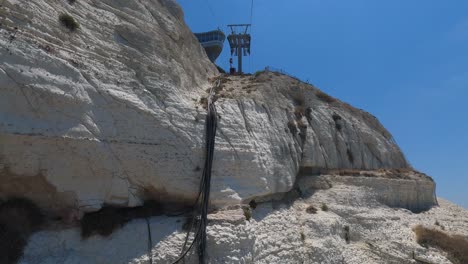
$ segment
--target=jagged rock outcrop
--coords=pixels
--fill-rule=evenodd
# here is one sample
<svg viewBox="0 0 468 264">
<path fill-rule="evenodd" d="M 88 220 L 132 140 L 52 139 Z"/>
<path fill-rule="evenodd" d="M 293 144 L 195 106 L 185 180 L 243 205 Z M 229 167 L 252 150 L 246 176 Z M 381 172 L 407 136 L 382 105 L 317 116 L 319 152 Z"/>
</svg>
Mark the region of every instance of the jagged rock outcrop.
<svg viewBox="0 0 468 264">
<path fill-rule="evenodd" d="M 218 72 L 183 21 L 183 12 L 175 2 L 168 0 L 114 1 L 25 1 L 5 0 L 0 8 L 1 19 L 0 59 L 0 196 L 26 195 L 51 211 L 60 211 L 69 208 L 85 211 L 97 210 L 104 204 L 134 206 L 149 198 L 165 202 L 192 202 L 196 194 L 203 163 L 204 117 L 203 98 Z M 300 169 L 342 168 L 367 169 L 410 167 L 390 135 L 374 117 L 326 95 L 316 88 L 287 76 L 267 71 L 251 77 L 221 77 L 221 86 L 217 90 L 220 119 L 213 172 L 212 206 L 221 206 L 249 201 L 253 198 L 289 191 L 293 187 Z M 80 24 L 79 30 L 71 31 L 61 24 L 58 17 L 66 12 Z"/>
</svg>

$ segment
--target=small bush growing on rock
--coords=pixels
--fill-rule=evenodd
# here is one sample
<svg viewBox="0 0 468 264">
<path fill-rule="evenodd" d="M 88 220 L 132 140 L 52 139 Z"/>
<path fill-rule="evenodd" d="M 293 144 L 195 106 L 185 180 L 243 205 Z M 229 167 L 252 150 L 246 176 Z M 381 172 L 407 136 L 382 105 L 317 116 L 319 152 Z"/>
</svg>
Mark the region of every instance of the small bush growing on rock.
<svg viewBox="0 0 468 264">
<path fill-rule="evenodd" d="M 426 247 L 429 246 L 435 247 L 447 252 L 449 259 L 454 263 L 462 264 L 464 263 L 468 263 L 468 240 L 464 237 L 460 235 L 450 235 L 438 230 L 427 228 L 423 226 L 419 225 L 412 229 L 416 235 L 416 239 L 419 244 Z"/>
<path fill-rule="evenodd" d="M 251 221 L 250 220 L 252 216 L 252 212 L 250 208 L 243 207 L 243 210 L 245 218 L 247 221 Z"/>
<path fill-rule="evenodd" d="M 295 106 L 299 106 L 304 107 L 305 105 L 305 100 L 303 94 L 300 92 L 298 93 L 293 94 L 292 98 L 293 100 L 293 102 Z"/>
<path fill-rule="evenodd" d="M 306 210 L 307 213 L 311 214 L 315 214 L 317 213 L 317 209 L 312 205 L 310 205 Z"/>
<path fill-rule="evenodd" d="M 253 75 L 253 78 L 256 78 L 261 74 L 265 72 L 264 70 L 260 71 L 256 71 Z"/>
<path fill-rule="evenodd" d="M 319 90 L 317 90 L 316 89 L 315 94 L 321 101 L 328 103 L 332 103 L 336 101 L 336 99 L 323 92 Z"/>
<path fill-rule="evenodd" d="M 200 98 L 200 103 L 204 109 L 207 109 L 208 107 L 208 98 L 204 97 Z"/>
<path fill-rule="evenodd" d="M 329 210 L 328 206 L 324 203 L 322 203 L 321 208 L 322 211 L 328 211 Z"/>
<path fill-rule="evenodd" d="M 306 237 L 304 233 L 302 231 L 300 234 L 302 242 L 303 241 L 307 240 L 306 239 Z"/>
<path fill-rule="evenodd" d="M 68 0 L 68 2 L 71 6 L 72 5 L 77 1 L 75 0 Z"/>
<path fill-rule="evenodd" d="M 70 31 L 74 31 L 78 29 L 80 27 L 78 23 L 71 15 L 67 14 L 61 14 L 59 17 L 59 21 L 60 21 L 62 25 L 69 29 Z"/>
</svg>

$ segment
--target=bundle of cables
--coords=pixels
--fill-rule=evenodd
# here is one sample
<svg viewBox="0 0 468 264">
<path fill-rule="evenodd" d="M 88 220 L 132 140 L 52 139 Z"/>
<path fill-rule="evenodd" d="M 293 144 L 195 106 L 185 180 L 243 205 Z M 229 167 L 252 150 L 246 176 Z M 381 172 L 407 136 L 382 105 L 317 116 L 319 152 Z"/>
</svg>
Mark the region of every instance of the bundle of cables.
<svg viewBox="0 0 468 264">
<path fill-rule="evenodd" d="M 207 112 L 205 127 L 205 135 L 206 139 L 205 146 L 206 147 L 204 168 L 201 180 L 200 182 L 198 195 L 195 203 L 195 207 L 190 227 L 187 233 L 181 254 L 174 264 L 179 263 L 183 260 L 196 244 L 198 255 L 199 263 L 204 264 L 206 257 L 206 234 L 207 220 L 211 181 L 211 175 L 213 159 L 214 155 L 215 139 L 217 127 L 217 114 L 214 102 L 215 97 L 214 88 L 212 88 L 208 97 Z M 190 235 L 195 226 L 196 227 L 194 233 L 193 240 L 187 248 L 187 246 Z M 220 80 L 218 80 L 215 87 L 220 86 Z"/>
</svg>

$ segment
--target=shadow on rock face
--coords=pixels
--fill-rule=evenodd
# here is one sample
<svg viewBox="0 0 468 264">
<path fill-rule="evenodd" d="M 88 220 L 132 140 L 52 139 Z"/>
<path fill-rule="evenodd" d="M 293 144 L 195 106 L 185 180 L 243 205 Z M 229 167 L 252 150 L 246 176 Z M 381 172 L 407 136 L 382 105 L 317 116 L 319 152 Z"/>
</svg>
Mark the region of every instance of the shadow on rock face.
<svg viewBox="0 0 468 264">
<path fill-rule="evenodd" d="M 85 214 L 81 221 L 81 234 L 82 238 L 87 238 L 93 235 L 109 236 L 116 230 L 123 227 L 128 222 L 133 219 L 144 218 L 162 215 L 163 213 L 162 205 L 155 201 L 146 201 L 143 206 L 128 208 L 122 208 L 110 206 L 104 206 L 100 211 Z"/>
<path fill-rule="evenodd" d="M 39 229 L 44 222 L 44 217 L 40 209 L 32 202 L 26 199 L 20 198 L 12 198 L 0 204 L 0 263 L 5 264 L 16 263 L 22 256 L 24 247 L 26 246 L 28 238 L 31 234 Z"/>
</svg>

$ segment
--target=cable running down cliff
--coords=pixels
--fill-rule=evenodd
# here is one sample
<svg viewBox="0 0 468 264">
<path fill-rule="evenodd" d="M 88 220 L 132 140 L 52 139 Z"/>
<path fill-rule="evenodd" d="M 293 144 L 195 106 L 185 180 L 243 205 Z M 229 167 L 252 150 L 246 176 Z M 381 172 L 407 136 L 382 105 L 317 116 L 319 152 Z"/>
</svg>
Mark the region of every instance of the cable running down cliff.
<svg viewBox="0 0 468 264">
<path fill-rule="evenodd" d="M 206 140 L 205 145 L 205 162 L 202 177 L 200 183 L 198 196 L 196 200 L 194 212 L 190 228 L 187 233 L 182 252 L 179 258 L 173 263 L 176 264 L 183 260 L 187 254 L 191 251 L 194 245 L 197 245 L 198 256 L 200 264 L 204 264 L 206 256 L 206 228 L 208 220 L 207 219 L 211 182 L 211 175 L 214 153 L 215 139 L 217 128 L 217 113 L 214 101 L 214 86 L 210 91 L 209 98 L 208 96 L 207 113 L 205 127 L 205 136 Z M 190 234 L 195 224 L 197 225 L 193 240 L 188 248 L 186 248 Z M 220 84 L 220 79 L 215 86 L 217 88 Z"/>
</svg>

